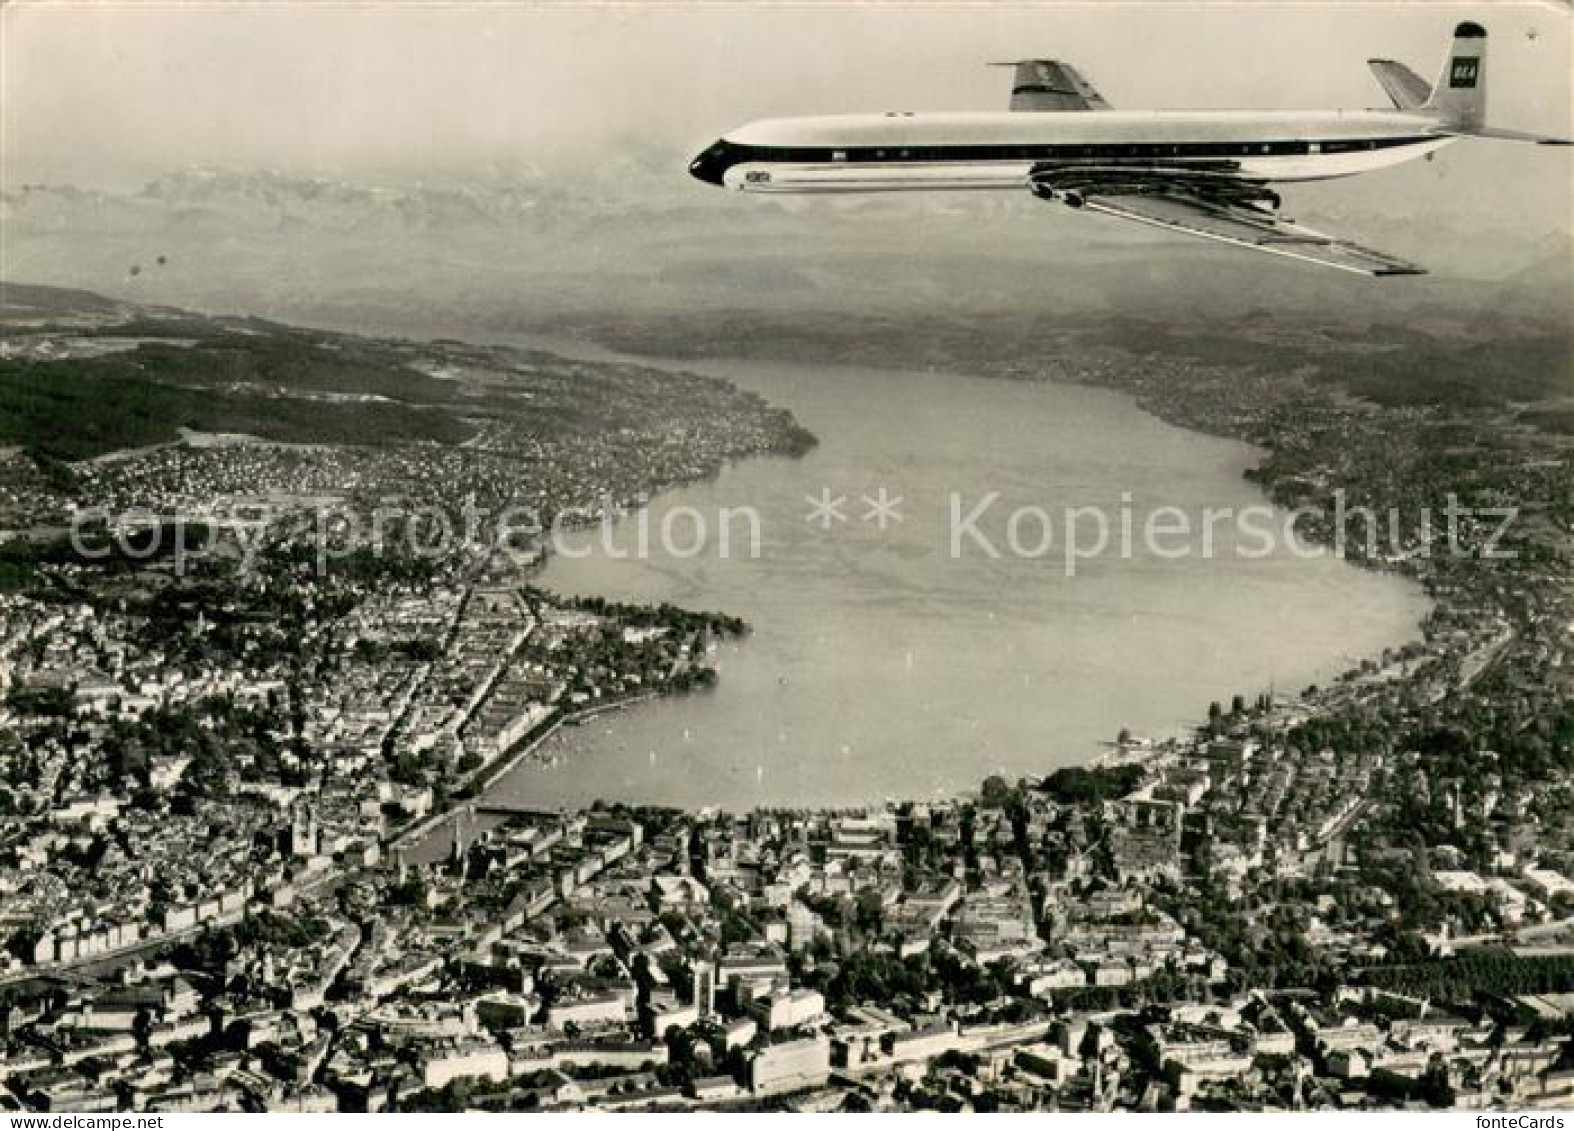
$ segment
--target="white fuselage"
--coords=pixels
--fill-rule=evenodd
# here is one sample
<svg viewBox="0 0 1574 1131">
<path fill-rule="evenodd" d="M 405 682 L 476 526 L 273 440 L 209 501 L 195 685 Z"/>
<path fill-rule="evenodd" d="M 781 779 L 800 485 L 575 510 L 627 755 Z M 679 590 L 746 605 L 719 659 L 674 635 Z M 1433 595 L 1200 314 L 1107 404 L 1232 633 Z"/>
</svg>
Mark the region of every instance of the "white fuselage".
<svg viewBox="0 0 1574 1131">
<path fill-rule="evenodd" d="M 1271 112 L 1240 111 L 1155 112 L 1073 111 L 940 114 L 894 113 L 763 120 L 730 133 L 694 160 L 690 171 L 699 179 L 749 192 L 810 192 L 1022 188 L 1032 173 L 1045 167 L 1120 166 L 1217 170 L 1241 178 L 1266 182 L 1312 180 L 1354 175 L 1406 161 L 1434 151 L 1456 139 L 1439 132 L 1436 119 L 1420 114 L 1374 111 Z"/>
</svg>

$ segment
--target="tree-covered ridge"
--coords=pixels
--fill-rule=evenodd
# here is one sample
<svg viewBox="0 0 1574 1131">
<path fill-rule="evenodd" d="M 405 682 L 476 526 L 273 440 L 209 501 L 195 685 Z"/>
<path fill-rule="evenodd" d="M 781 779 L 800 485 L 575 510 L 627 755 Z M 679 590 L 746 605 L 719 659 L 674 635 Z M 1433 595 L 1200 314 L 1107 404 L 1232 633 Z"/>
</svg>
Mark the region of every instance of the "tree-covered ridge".
<svg viewBox="0 0 1574 1131">
<path fill-rule="evenodd" d="M 181 427 L 203 432 L 243 433 L 278 442 L 379 444 L 415 441 L 459 442 L 472 430 L 448 411 L 380 400 L 328 401 L 273 394 L 249 387 L 210 387 L 210 376 L 230 357 L 225 350 L 206 346 L 183 348 L 158 345 L 128 353 L 62 361 L 0 360 L 0 442 L 21 445 L 46 458 L 77 461 L 119 450 L 177 441 Z M 310 375 L 312 365 L 302 363 L 291 371 Z"/>
</svg>

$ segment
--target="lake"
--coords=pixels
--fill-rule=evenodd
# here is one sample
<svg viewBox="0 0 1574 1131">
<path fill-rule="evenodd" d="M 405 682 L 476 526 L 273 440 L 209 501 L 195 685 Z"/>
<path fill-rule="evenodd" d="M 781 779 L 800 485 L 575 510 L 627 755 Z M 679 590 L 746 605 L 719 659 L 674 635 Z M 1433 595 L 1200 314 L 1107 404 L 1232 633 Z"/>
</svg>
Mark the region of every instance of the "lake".
<svg viewBox="0 0 1574 1131">
<path fill-rule="evenodd" d="M 821 441 L 807 458 L 746 460 L 709 482 L 661 495 L 643 514 L 569 539 L 538 581 L 559 592 L 725 611 L 748 620 L 753 635 L 718 648 L 716 688 L 645 704 L 560 731 L 543 749 L 552 764 L 524 763 L 494 787 L 493 797 L 524 805 L 575 806 L 600 798 L 688 807 L 823 806 L 950 795 L 975 789 L 985 775 L 1042 773 L 1090 759 L 1121 729 L 1161 737 L 1202 720 L 1210 702 L 1272 689 L 1292 693 L 1416 636 L 1428 605 L 1418 587 L 1397 577 L 1366 572 L 1288 541 L 1268 548 L 1257 529 L 1284 521 L 1241 476 L 1257 456 L 1250 446 L 1171 428 L 1113 391 L 940 374 L 739 361 L 682 363 L 684 368 L 725 378 L 791 410 Z M 1107 553 L 1065 563 L 1067 508 L 1096 508 L 1110 533 Z M 1207 553 L 1199 532 L 1204 510 L 1261 512 L 1249 527 L 1218 522 Z M 1079 547 L 1094 548 L 1099 520 L 1084 510 L 1074 527 Z M 1163 506 L 1165 536 L 1148 544 L 1141 531 Z M 729 557 L 717 552 L 723 510 L 731 511 Z M 650 553 L 634 553 L 643 522 Z M 1195 527 L 1188 536 L 1173 530 L 1183 517 Z"/>
</svg>

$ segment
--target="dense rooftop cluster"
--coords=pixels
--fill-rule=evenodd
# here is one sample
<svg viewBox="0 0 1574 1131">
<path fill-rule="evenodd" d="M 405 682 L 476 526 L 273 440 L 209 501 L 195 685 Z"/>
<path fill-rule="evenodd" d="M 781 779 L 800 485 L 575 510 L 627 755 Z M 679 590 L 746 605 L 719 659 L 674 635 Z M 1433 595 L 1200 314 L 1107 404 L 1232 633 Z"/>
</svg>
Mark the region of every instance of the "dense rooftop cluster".
<svg viewBox="0 0 1574 1131">
<path fill-rule="evenodd" d="M 620 507 L 749 452 L 790 450 L 803 439 L 782 415 L 715 383 L 448 344 L 379 343 L 404 371 L 461 388 L 470 442 L 303 447 L 204 437 L 89 464 L 12 451 L 0 465 L 0 528 L 30 533 L 0 547 L 0 1110 L 773 1108 L 878 1110 L 1568 1106 L 1574 1099 L 1574 572 L 1574 477 L 1568 444 L 1481 409 L 1380 407 L 1313 385 L 1245 381 L 1234 366 L 1131 366 L 1106 353 L 1043 363 L 1062 377 L 1128 386 L 1167 416 L 1265 445 L 1258 481 L 1279 502 L 1333 508 L 1333 493 L 1402 517 L 1394 536 L 1362 563 L 1415 576 L 1435 599 L 1423 641 L 1370 658 L 1329 686 L 1214 705 L 1193 734 L 1157 742 L 1126 735 L 1095 764 L 1016 782 L 988 778 L 975 796 L 836 812 L 689 813 L 601 804 L 581 812 L 504 811 L 486 788 L 559 725 L 709 680 L 711 641 L 742 626 L 722 616 L 564 599 L 529 583 L 538 540 L 462 539 L 442 555 L 367 551 L 365 531 L 343 533 L 319 571 L 313 507 L 537 500 L 550 512 Z M 173 555 L 85 557 L 58 538 L 69 516 L 136 505 L 200 531 L 218 549 L 181 571 Z M 1488 528 L 1466 525 L 1448 554 L 1414 515 L 1441 512 L 1451 494 L 1470 507 L 1518 506 L 1504 559 L 1484 555 Z M 8 355 L 50 365 L 77 347 L 103 359 L 105 323 L 11 334 Z M 602 381 L 616 418 L 584 418 L 575 388 Z M 120 356 L 142 349 L 145 327 L 111 341 Z M 95 553 L 127 530 L 92 525 Z"/>
</svg>

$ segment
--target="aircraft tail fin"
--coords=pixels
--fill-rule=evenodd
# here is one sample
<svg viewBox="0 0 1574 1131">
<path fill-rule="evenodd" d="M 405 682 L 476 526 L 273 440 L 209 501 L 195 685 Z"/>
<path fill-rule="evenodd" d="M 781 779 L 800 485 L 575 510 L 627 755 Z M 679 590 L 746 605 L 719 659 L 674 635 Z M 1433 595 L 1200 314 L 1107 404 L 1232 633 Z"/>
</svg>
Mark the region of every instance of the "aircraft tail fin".
<svg viewBox="0 0 1574 1131">
<path fill-rule="evenodd" d="M 1484 127 L 1486 100 L 1486 30 L 1479 24 L 1467 21 L 1457 25 L 1452 43 L 1439 77 L 1421 111 L 1435 115 L 1443 128 L 1452 132 L 1471 133 Z"/>
<path fill-rule="evenodd" d="M 1574 139 L 1487 126 L 1485 122 L 1486 100 L 1486 31 L 1481 25 L 1468 21 L 1459 24 L 1438 80 L 1416 111 L 1436 118 L 1438 133 L 1468 137 L 1560 146 L 1574 145 Z M 1398 106 L 1405 109 L 1399 98 L 1408 96 L 1409 83 L 1417 77 L 1398 63 L 1378 67 L 1387 61 L 1377 60 L 1371 65 Z M 1389 84 L 1391 80 L 1404 88 L 1397 92 Z"/>
<path fill-rule="evenodd" d="M 1404 64 L 1388 59 L 1371 59 L 1367 63 L 1397 109 L 1407 112 L 1419 111 L 1431 97 L 1431 88 L 1427 82 Z"/>
</svg>

